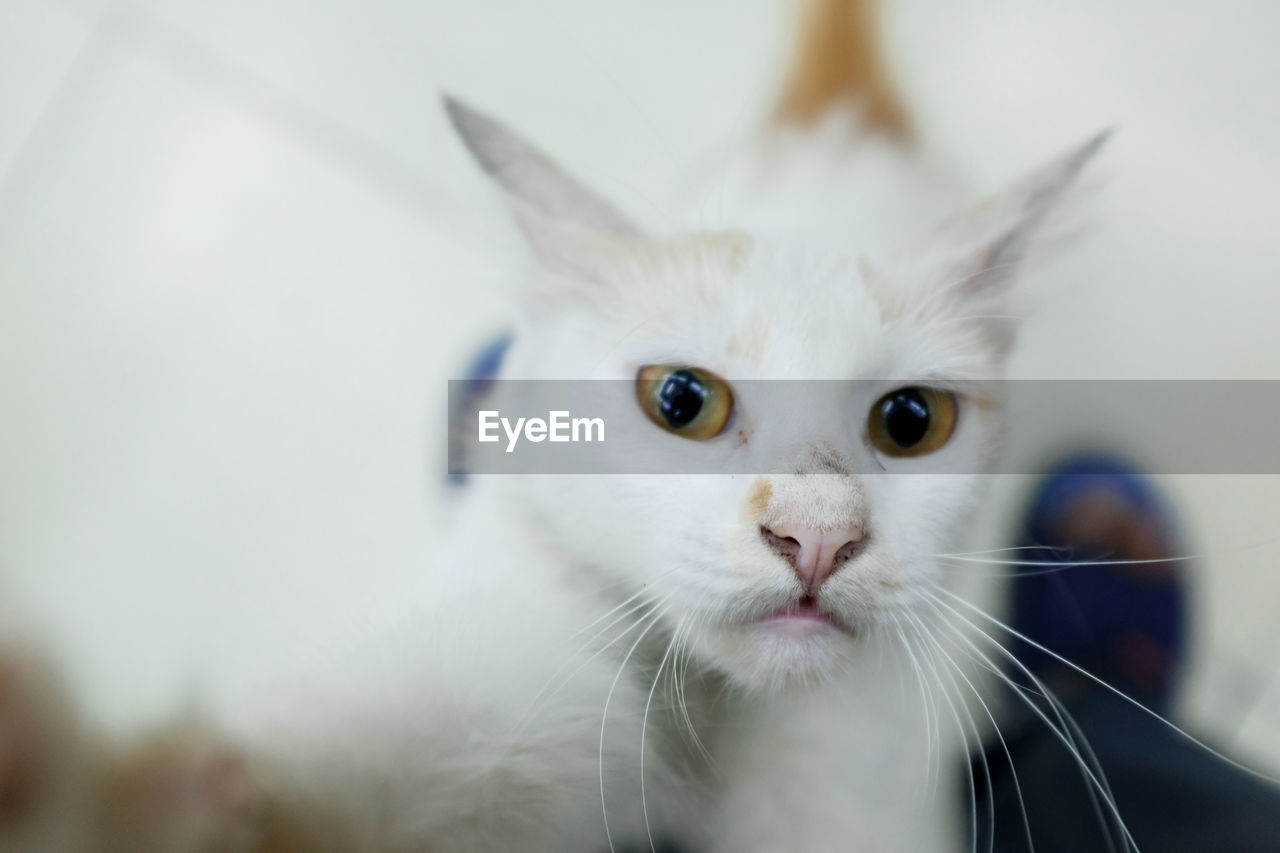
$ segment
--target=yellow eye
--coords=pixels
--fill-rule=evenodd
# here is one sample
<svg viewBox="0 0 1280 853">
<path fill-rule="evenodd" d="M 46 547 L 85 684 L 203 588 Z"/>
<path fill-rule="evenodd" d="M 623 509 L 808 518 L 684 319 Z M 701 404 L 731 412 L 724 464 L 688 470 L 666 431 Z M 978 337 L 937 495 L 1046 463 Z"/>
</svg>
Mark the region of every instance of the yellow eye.
<svg viewBox="0 0 1280 853">
<path fill-rule="evenodd" d="M 695 440 L 707 440 L 721 433 L 728 422 L 733 406 L 733 397 L 728 384 L 716 375 L 699 368 L 668 365 L 653 365 L 642 368 L 637 375 L 636 392 L 639 404 L 649 418 L 660 427 L 677 435 Z"/>
<path fill-rule="evenodd" d="M 909 386 L 890 392 L 879 399 L 872 408 L 868 421 L 868 431 L 871 442 L 876 449 L 889 456 L 900 457 L 918 456 L 932 452 L 943 446 L 953 434 L 957 413 L 957 401 L 953 394 L 937 389 L 919 386 Z"/>
</svg>

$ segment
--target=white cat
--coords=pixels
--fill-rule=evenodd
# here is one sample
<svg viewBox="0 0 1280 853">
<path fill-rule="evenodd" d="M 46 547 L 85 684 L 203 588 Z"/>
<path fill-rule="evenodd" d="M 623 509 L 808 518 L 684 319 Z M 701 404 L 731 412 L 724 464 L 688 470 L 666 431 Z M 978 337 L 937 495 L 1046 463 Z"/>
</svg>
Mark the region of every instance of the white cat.
<svg viewBox="0 0 1280 853">
<path fill-rule="evenodd" d="M 934 710 L 914 692 L 929 590 L 949 582 L 935 556 L 951 549 L 981 500 L 981 474 L 929 474 L 921 459 L 980 473 L 995 459 L 1003 429 L 998 401 L 954 392 L 955 382 L 998 378 L 1010 347 L 1010 284 L 1033 233 L 1101 143 L 1091 139 L 989 201 L 934 228 L 943 191 L 912 156 L 904 119 L 865 30 L 870 13 L 860 0 L 816 2 L 772 128 L 731 168 L 724 215 L 742 228 L 652 236 L 500 124 L 453 100 L 446 109 L 463 142 L 502 194 L 533 253 L 514 339 L 502 378 L 640 380 L 632 418 L 651 425 L 652 440 L 723 458 L 782 447 L 757 476 L 687 474 L 477 477 L 467 486 L 421 602 L 404 618 L 282 694 L 274 724 L 244 725 L 228 747 L 198 736 L 153 759 L 112 758 L 193 794 L 165 798 L 164 782 L 122 797 L 135 811 L 79 842 L 83 849 L 397 851 L 603 851 L 674 844 L 683 851 L 903 851 L 920 842 L 916 821 L 937 765 Z M 867 379 L 827 402 L 839 416 L 769 409 L 734 379 Z M 90 790 L 120 775 L 94 770 L 56 814 L 85 814 Z M 206 815 L 221 817 L 171 830 L 176 815 Z M 27 841 L 27 849 L 74 849 L 69 842 Z"/>
</svg>

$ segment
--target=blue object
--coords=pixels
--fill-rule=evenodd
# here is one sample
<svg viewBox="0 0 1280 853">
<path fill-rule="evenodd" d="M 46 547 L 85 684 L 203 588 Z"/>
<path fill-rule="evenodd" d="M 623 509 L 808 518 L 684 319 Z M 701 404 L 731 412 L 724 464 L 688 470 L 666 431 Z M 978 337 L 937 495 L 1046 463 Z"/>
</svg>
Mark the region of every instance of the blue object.
<svg viewBox="0 0 1280 853">
<path fill-rule="evenodd" d="M 1180 538 L 1174 516 L 1150 479 L 1118 457 L 1093 453 L 1070 457 L 1054 467 L 1041 482 L 1030 503 L 1019 538 L 1026 559 L 1013 579 L 1011 624 L 1017 631 L 1156 709 L 1166 708 L 1172 695 L 1185 654 L 1187 639 L 1187 592 L 1178 560 L 1130 566 L 1107 563 L 1107 555 L 1092 554 L 1086 543 L 1058 541 L 1061 520 L 1083 496 L 1103 491 L 1123 505 L 1133 517 L 1154 524 L 1168 557 L 1177 559 Z M 1015 638 L 1009 638 L 1011 651 L 1037 676 L 1070 669 L 1056 659 Z"/>
<path fill-rule="evenodd" d="M 455 411 L 468 413 L 487 394 L 497 377 L 513 339 L 510 333 L 504 333 L 486 345 L 472 360 L 466 372 L 461 403 Z M 461 486 L 467 482 L 467 473 L 454 471 L 447 475 L 448 483 L 452 486 Z M 449 423 L 449 434 L 451 438 L 460 424 Z"/>
</svg>

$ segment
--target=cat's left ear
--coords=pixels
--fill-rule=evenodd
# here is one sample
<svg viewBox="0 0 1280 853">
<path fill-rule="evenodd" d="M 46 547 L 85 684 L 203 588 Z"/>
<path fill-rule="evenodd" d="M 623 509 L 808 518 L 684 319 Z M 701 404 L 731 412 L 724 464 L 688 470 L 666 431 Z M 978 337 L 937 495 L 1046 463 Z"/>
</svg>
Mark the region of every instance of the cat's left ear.
<svg viewBox="0 0 1280 853">
<path fill-rule="evenodd" d="M 612 206 L 552 161 L 549 157 L 496 120 L 447 95 L 443 97 L 444 108 L 459 137 L 484 172 L 496 183 L 515 219 L 537 257 L 557 272 L 591 278 L 598 276 L 600 256 L 611 241 L 642 238 L 642 232 Z"/>
<path fill-rule="evenodd" d="M 1004 192 L 986 201 L 968 212 L 945 223 L 934 236 L 930 255 L 944 266 L 944 285 L 959 295 L 999 295 L 1016 272 L 1029 244 L 1048 216 L 1066 196 L 1083 169 L 1108 139 L 1110 131 L 1104 131 L 1052 160 Z"/>
</svg>

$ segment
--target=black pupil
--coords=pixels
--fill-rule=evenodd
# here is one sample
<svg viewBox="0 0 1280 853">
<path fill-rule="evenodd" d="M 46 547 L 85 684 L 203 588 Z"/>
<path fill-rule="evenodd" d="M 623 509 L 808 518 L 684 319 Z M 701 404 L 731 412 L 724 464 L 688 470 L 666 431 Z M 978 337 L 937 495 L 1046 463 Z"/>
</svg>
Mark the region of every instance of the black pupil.
<svg viewBox="0 0 1280 853">
<path fill-rule="evenodd" d="M 893 393 L 884 400 L 881 410 L 886 431 L 890 438 L 901 447 L 908 448 L 918 444 L 927 434 L 930 421 L 930 413 L 927 403 L 918 390 L 907 388 Z"/>
<path fill-rule="evenodd" d="M 663 381 L 657 392 L 658 404 L 666 421 L 674 428 L 681 428 L 688 425 L 696 419 L 701 410 L 707 391 L 701 380 L 689 370 L 677 370 L 668 375 Z"/>
</svg>

